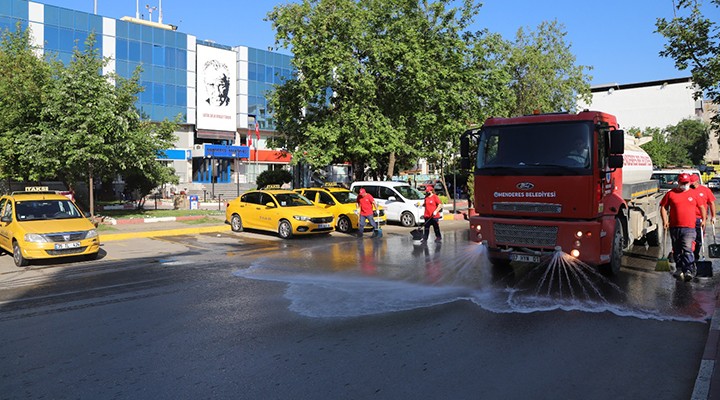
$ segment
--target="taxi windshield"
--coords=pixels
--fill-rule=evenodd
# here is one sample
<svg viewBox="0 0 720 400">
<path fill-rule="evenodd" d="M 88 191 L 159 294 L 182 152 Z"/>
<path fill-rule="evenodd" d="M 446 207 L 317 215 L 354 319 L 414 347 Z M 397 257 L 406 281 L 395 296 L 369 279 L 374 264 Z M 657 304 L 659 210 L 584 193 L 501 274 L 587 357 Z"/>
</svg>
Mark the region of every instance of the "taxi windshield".
<svg viewBox="0 0 720 400">
<path fill-rule="evenodd" d="M 308 199 L 296 193 L 275 193 L 274 196 L 278 202 L 280 207 L 305 206 L 314 204 Z"/>
<path fill-rule="evenodd" d="M 47 220 L 61 219 L 82 218 L 83 216 L 74 204 L 69 200 L 30 200 L 26 201 L 16 201 L 16 217 L 18 221 Z"/>
<path fill-rule="evenodd" d="M 340 191 L 336 192 L 332 192 L 332 193 L 338 202 L 342 204 L 353 204 L 357 202 L 357 195 L 354 193 L 350 191 Z"/>
</svg>

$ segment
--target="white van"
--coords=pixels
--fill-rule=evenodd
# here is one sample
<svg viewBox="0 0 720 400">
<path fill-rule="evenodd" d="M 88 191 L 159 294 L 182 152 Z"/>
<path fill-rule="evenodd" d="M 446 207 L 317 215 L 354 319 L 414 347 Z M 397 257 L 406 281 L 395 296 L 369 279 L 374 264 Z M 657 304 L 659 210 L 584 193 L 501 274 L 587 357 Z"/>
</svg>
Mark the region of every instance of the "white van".
<svg viewBox="0 0 720 400">
<path fill-rule="evenodd" d="M 677 187 L 678 183 L 678 176 L 682 173 L 687 173 L 691 175 L 697 175 L 700 179 L 700 183 L 703 184 L 702 175 L 699 170 L 695 169 L 668 169 L 664 170 L 654 170 L 650 179 L 659 181 L 659 188 L 662 190 L 669 190 Z"/>
<path fill-rule="evenodd" d="M 388 221 L 396 221 L 406 227 L 415 226 L 423 222 L 424 206 L 424 194 L 404 182 L 386 181 L 358 181 L 351 184 L 350 190 L 357 194 L 362 187 L 376 199 L 377 204 L 384 208 Z"/>
</svg>

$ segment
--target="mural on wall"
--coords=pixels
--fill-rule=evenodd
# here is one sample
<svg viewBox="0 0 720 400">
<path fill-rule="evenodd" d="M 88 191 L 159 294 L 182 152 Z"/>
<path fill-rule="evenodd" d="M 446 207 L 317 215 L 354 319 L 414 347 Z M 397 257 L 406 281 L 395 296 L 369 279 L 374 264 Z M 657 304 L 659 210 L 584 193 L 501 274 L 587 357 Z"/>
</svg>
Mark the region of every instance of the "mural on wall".
<svg viewBox="0 0 720 400">
<path fill-rule="evenodd" d="M 236 130 L 236 52 L 202 45 L 197 45 L 197 86 L 198 90 L 197 103 L 197 129 L 202 129 L 232 132 Z"/>
</svg>

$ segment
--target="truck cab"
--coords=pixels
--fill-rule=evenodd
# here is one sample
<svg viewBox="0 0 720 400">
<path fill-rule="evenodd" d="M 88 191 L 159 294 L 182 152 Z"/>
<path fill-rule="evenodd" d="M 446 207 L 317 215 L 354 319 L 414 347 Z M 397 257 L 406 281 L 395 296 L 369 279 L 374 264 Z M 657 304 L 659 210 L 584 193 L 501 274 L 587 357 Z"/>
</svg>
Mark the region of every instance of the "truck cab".
<svg viewBox="0 0 720 400">
<path fill-rule="evenodd" d="M 625 150 L 625 136 L 613 115 L 595 111 L 585 111 L 577 114 L 563 113 L 534 115 L 511 118 L 489 118 L 481 129 L 466 131 L 461 140 L 461 158 L 471 162 L 475 177 L 475 216 L 470 217 L 471 240 L 484 243 L 488 248 L 488 255 L 494 264 L 508 264 L 512 261 L 539 263 L 559 250 L 589 265 L 598 266 L 611 273 L 619 272 L 623 249 L 634 240 L 653 232 L 657 233 L 659 214 L 657 210 L 657 182 L 649 180 L 653 161 L 638 147 Z M 645 204 L 639 199 L 653 196 L 652 204 Z M 630 182 L 623 186 L 623 172 Z M 475 145 L 471 151 L 470 142 L 473 138 Z"/>
</svg>

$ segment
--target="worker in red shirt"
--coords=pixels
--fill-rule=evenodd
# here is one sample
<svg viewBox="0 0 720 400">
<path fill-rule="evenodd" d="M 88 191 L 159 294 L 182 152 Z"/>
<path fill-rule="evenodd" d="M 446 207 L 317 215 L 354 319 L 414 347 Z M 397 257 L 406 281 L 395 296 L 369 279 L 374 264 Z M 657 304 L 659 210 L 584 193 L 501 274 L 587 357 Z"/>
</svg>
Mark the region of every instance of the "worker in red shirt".
<svg viewBox="0 0 720 400">
<path fill-rule="evenodd" d="M 696 198 L 696 192 L 690 189 L 690 183 L 691 179 L 689 174 L 683 173 L 678 176 L 678 187 L 667 192 L 660 202 L 660 211 L 664 227 L 670 234 L 672 243 L 673 255 L 677 268 L 680 272 L 679 276 L 681 280 L 690 281 L 695 276 L 694 263 L 693 244 L 696 238 L 695 226 L 697 212 L 704 216 L 706 211 L 705 206 L 700 204 Z M 704 227 L 705 221 L 703 217 L 700 225 Z"/>
<path fill-rule="evenodd" d="M 377 207 L 375 200 L 364 188 L 360 188 L 356 202 L 357 206 L 356 214 L 358 214 L 358 231 L 357 236 L 362 239 L 366 223 L 366 220 L 369 220 L 371 225 L 373 228 L 373 232 L 372 237 L 378 237 L 378 227 L 375 221 L 373 212 Z"/>
<path fill-rule="evenodd" d="M 442 216 L 442 204 L 438 196 L 434 193 L 434 189 L 432 185 L 427 185 L 425 190 L 424 209 L 424 217 L 425 221 L 424 226 L 424 236 L 421 243 L 426 243 L 429 237 L 430 226 L 433 226 L 435 237 L 435 242 L 442 242 L 442 237 L 439 226 L 438 221 Z"/>
<path fill-rule="evenodd" d="M 701 221 L 704 217 L 705 221 L 709 217 L 714 225 L 716 212 L 715 202 L 716 198 L 710 189 L 700 183 L 700 177 L 696 174 L 691 174 L 690 190 L 695 192 L 695 196 L 699 203 L 705 206 L 709 214 L 703 216 L 698 212 L 696 215 L 696 236 L 694 253 L 695 261 L 699 260 L 699 256 L 704 240 L 704 231 L 701 225 Z"/>
</svg>

